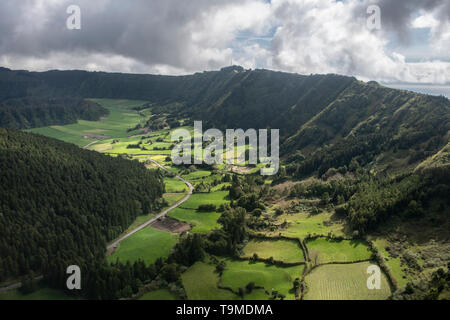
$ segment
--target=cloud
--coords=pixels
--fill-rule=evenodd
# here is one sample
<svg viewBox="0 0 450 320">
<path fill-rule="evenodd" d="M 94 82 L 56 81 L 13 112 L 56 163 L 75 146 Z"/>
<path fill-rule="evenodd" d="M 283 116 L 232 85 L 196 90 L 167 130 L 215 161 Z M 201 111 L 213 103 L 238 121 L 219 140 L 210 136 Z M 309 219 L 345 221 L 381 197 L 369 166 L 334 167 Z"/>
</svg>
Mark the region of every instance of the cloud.
<svg viewBox="0 0 450 320">
<path fill-rule="evenodd" d="M 362 79 L 390 82 L 450 83 L 449 59 L 450 43 L 450 2 L 443 0 L 383 0 L 373 1 L 347 0 L 343 1 L 325 0 L 197 0 L 188 1 L 168 0 L 151 1 L 143 0 L 124 1 L 114 0 L 1 0 L 0 5 L 0 65 L 18 69 L 44 70 L 51 69 L 83 69 L 140 73 L 183 74 L 199 71 L 217 69 L 230 64 L 231 60 L 248 68 L 261 67 L 306 74 L 315 73 L 336 73 L 356 76 Z M 406 54 L 389 48 L 393 41 L 408 47 L 408 43 L 414 39 L 417 28 L 429 30 L 429 45 L 424 49 L 448 58 L 447 61 L 432 60 L 410 62 Z M 380 5 L 382 17 L 382 30 L 372 32 L 366 28 L 367 8 L 371 4 Z M 80 5 L 82 15 L 82 30 L 68 30 L 66 26 L 66 8 L 72 4 Z"/>
</svg>

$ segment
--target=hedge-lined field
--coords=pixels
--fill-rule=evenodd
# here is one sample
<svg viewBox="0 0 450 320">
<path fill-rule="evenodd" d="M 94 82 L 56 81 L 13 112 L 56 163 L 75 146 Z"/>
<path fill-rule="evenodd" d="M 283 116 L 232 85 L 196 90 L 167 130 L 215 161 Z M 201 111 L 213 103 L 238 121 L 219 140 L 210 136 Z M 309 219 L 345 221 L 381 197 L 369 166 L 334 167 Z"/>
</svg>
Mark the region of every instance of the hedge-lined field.
<svg viewBox="0 0 450 320">
<path fill-rule="evenodd" d="M 350 262 L 366 260 L 371 258 L 372 253 L 367 245 L 363 242 L 359 240 L 344 240 L 338 241 L 325 238 L 318 238 L 306 242 L 310 258 L 314 264 L 318 263 L 320 264 L 334 262 Z"/>
<path fill-rule="evenodd" d="M 232 287 L 236 292 L 240 287 L 245 288 L 248 283 L 254 282 L 256 286 L 262 286 L 270 292 L 274 289 L 280 293 L 286 295 L 286 299 L 295 299 L 295 294 L 293 291 L 293 281 L 297 278 L 301 278 L 303 273 L 304 265 L 291 267 L 279 267 L 272 265 L 268 265 L 262 262 L 255 263 L 247 261 L 226 260 L 226 267 L 222 279 L 222 285 Z M 263 295 L 267 299 L 271 297 L 267 295 Z"/>
<path fill-rule="evenodd" d="M 289 224 L 287 228 L 283 230 L 277 231 L 277 235 L 280 231 L 282 235 L 287 237 L 294 238 L 304 239 L 308 235 L 312 235 L 316 234 L 325 236 L 331 233 L 337 236 L 343 236 L 343 225 L 338 223 L 328 226 L 323 223 L 329 221 L 333 214 L 328 212 L 324 212 L 315 215 L 311 215 L 307 213 L 300 213 L 292 215 L 284 214 L 286 215 L 282 215 L 278 218 L 279 224 L 285 221 Z"/>
<path fill-rule="evenodd" d="M 229 291 L 217 288 L 217 283 L 219 279 L 219 275 L 215 271 L 215 267 L 211 265 L 202 262 L 198 262 L 190 267 L 186 272 L 181 275 L 181 277 L 187 296 L 189 300 L 235 300 L 239 298 L 236 295 Z"/>
<path fill-rule="evenodd" d="M 390 288 L 386 277 L 382 272 L 381 281 L 381 290 L 369 290 L 367 287 L 367 280 L 370 276 L 367 272 L 367 268 L 374 263 L 366 262 L 361 263 L 351 264 L 329 265 L 319 266 L 306 276 L 306 283 L 309 290 L 305 297 L 306 300 L 386 300 L 391 294 Z"/>
<path fill-rule="evenodd" d="M 244 247 L 243 252 L 243 257 L 252 257 L 256 253 L 259 258 L 266 259 L 273 257 L 277 261 L 282 261 L 288 263 L 305 262 L 303 252 L 299 244 L 294 241 L 282 240 L 252 240 Z"/>
</svg>

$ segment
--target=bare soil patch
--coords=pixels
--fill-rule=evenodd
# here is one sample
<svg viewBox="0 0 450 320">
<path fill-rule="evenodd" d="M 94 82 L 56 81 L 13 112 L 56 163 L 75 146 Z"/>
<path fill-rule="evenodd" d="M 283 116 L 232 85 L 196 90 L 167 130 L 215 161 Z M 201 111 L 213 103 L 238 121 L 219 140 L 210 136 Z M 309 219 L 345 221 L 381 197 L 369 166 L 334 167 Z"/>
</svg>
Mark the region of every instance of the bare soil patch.
<svg viewBox="0 0 450 320">
<path fill-rule="evenodd" d="M 167 216 L 161 218 L 156 221 L 151 225 L 152 227 L 160 230 L 167 231 L 173 233 L 181 233 L 185 231 L 189 231 L 192 227 L 188 224 Z"/>
</svg>

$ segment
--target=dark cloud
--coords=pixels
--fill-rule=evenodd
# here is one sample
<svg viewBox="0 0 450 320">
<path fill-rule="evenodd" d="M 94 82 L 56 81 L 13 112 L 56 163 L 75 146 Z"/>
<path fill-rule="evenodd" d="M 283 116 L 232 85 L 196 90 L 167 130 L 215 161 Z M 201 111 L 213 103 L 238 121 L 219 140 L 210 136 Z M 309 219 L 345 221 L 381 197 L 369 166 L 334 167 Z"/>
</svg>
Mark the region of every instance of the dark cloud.
<svg viewBox="0 0 450 320">
<path fill-rule="evenodd" d="M 185 1 L 171 0 L 158 1 L 138 0 L 128 1 L 110 0 L 77 0 L 52 2 L 40 1 L 41 5 L 37 5 L 38 1 L 1 0 L 0 5 L 0 54 L 45 56 L 51 52 L 59 51 L 66 52 L 80 51 L 100 53 L 112 53 L 136 59 L 142 63 L 151 64 L 166 64 L 176 67 L 183 67 L 196 61 L 192 58 L 198 48 L 192 38 L 195 27 L 195 23 L 201 21 L 205 12 L 214 12 L 226 5 L 239 2 L 238 0 L 218 0 L 214 1 L 206 0 Z M 68 30 L 66 26 L 66 20 L 68 16 L 65 9 L 71 4 L 80 5 L 82 16 L 82 29 L 78 31 Z M 222 62 L 211 59 L 212 66 L 217 67 Z"/>
</svg>

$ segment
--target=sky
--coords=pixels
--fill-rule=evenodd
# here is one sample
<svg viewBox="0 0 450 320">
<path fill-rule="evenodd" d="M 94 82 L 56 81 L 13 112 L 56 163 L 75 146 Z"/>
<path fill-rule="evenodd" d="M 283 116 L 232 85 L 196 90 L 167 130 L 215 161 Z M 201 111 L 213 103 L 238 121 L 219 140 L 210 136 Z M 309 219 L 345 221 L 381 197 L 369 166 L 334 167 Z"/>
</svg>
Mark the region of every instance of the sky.
<svg viewBox="0 0 450 320">
<path fill-rule="evenodd" d="M 0 66 L 16 69 L 40 71 L 54 69 L 77 69 L 97 71 L 164 74 L 178 75 L 217 69 L 234 64 L 249 69 L 263 68 L 303 74 L 332 73 L 354 76 L 364 81 L 373 80 L 385 83 L 406 83 L 450 86 L 450 0 L 185 0 L 19 0 L 1 0 L 0 5 Z M 81 19 L 74 19 L 73 11 L 66 11 L 71 5 L 79 6 Z M 68 19 L 73 27 L 80 20 L 80 29 L 67 28 Z"/>
</svg>

